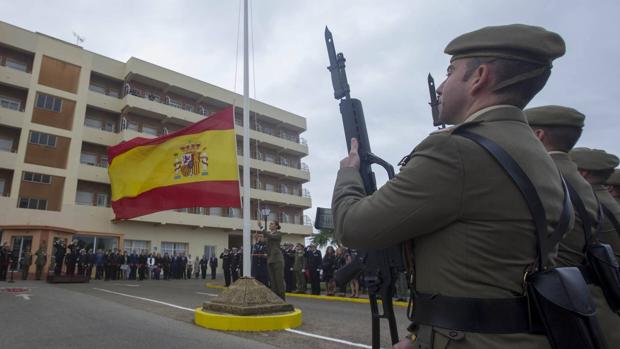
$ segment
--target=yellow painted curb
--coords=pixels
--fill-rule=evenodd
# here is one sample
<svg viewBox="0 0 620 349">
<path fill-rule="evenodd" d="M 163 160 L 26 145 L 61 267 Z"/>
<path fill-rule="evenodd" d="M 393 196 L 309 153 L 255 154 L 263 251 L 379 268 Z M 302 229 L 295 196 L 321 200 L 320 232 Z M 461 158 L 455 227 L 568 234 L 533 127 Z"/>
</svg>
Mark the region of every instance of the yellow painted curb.
<svg viewBox="0 0 620 349">
<path fill-rule="evenodd" d="M 270 331 L 281 330 L 298 327 L 302 322 L 302 314 L 301 310 L 296 308 L 293 312 L 285 314 L 258 316 L 240 316 L 216 313 L 207 312 L 200 308 L 196 308 L 194 320 L 196 325 L 210 329 L 229 331 Z"/>
<path fill-rule="evenodd" d="M 286 293 L 286 297 L 290 297 L 307 298 L 314 299 L 332 301 L 339 301 L 357 303 L 365 304 L 369 304 L 369 298 L 355 298 L 332 296 L 314 295 L 308 294 Z M 408 302 L 394 301 L 393 304 L 394 306 L 403 307 L 407 308 Z M 206 288 L 219 289 L 224 289 L 226 286 L 218 285 L 212 285 L 206 284 Z M 382 303 L 379 299 L 378 304 Z"/>
</svg>

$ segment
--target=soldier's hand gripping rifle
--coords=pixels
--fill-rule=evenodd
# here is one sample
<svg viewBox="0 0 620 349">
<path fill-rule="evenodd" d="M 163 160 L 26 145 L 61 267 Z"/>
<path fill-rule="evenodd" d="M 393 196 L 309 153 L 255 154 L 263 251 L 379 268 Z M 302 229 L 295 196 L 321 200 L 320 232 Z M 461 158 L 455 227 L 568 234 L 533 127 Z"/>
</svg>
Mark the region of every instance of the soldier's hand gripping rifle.
<svg viewBox="0 0 620 349">
<path fill-rule="evenodd" d="M 364 282 L 368 289 L 372 315 L 372 348 L 380 348 L 380 331 L 379 322 L 382 317 L 388 320 L 392 344 L 399 342 L 392 300 L 394 295 L 395 283 L 398 277 L 398 273 L 404 269 L 401 246 L 394 246 L 389 248 L 377 250 L 360 250 L 356 259 L 351 263 L 340 269 L 335 275 L 337 284 L 343 284 L 362 273 Z M 331 32 L 325 27 L 325 38 L 330 64 L 328 69 L 331 73 L 335 99 L 339 100 L 347 147 L 350 153 L 350 139 L 357 138 L 359 145 L 360 167 L 359 171 L 363 181 L 366 194 L 370 195 L 377 190 L 375 176 L 371 168 L 372 164 L 381 165 L 386 171 L 390 179 L 394 177 L 394 170 L 392 166 L 372 153 L 370 147 L 362 106 L 360 100 L 351 98 L 345 70 L 345 59 L 342 53 L 336 53 Z M 383 313 L 379 313 L 378 298 L 382 300 Z"/>
</svg>

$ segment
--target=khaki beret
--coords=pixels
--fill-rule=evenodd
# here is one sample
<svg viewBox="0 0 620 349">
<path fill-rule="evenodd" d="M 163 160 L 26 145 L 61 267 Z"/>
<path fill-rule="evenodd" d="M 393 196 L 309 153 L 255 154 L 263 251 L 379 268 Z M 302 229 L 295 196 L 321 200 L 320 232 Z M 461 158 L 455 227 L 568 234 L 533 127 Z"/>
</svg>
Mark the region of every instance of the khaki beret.
<svg viewBox="0 0 620 349">
<path fill-rule="evenodd" d="M 597 171 L 608 170 L 613 169 L 619 165 L 620 161 L 618 157 L 603 150 L 581 147 L 579 148 L 575 148 L 569 152 L 572 161 L 576 163 L 579 169 Z"/>
<path fill-rule="evenodd" d="M 606 182 L 608 185 L 620 186 L 620 169 L 615 169 L 614 173 L 610 176 Z"/>
<path fill-rule="evenodd" d="M 553 105 L 549 105 L 547 106 L 536 107 L 524 110 L 529 124 L 532 126 L 564 126 L 582 128 L 584 124 L 585 115 L 572 108 Z"/>
<path fill-rule="evenodd" d="M 550 66 L 553 60 L 564 55 L 565 51 L 565 43 L 561 36 L 556 33 L 548 31 L 541 27 L 519 24 L 511 24 L 513 25 L 493 26 L 485 27 L 475 31 L 464 34 L 452 40 L 446 47 L 444 52 L 453 56 L 452 61 L 463 58 L 478 57 L 493 57 L 517 60 Z"/>
</svg>

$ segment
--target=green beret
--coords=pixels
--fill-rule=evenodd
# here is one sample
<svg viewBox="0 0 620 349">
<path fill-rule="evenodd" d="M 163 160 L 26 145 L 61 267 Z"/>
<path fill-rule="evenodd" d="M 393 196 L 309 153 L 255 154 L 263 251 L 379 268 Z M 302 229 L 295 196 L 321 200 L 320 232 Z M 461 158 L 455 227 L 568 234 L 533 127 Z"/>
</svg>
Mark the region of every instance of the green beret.
<svg viewBox="0 0 620 349">
<path fill-rule="evenodd" d="M 463 58 L 480 57 L 493 57 L 517 60 L 545 65 L 550 67 L 553 60 L 564 55 L 565 51 L 565 44 L 561 36 L 556 33 L 548 31 L 541 27 L 518 24 L 486 27 L 460 36 L 451 41 L 446 47 L 444 52 L 453 56 L 452 61 Z"/>
<path fill-rule="evenodd" d="M 613 169 L 619 165 L 620 161 L 618 157 L 603 150 L 580 147 L 582 148 L 575 148 L 569 152 L 572 161 L 576 163 L 579 169 L 597 171 L 608 170 Z"/>
<path fill-rule="evenodd" d="M 620 169 L 615 169 L 614 173 L 610 176 L 606 182 L 608 185 L 620 186 Z"/>
<path fill-rule="evenodd" d="M 564 126 L 582 128 L 584 124 L 585 115 L 572 108 L 553 105 L 545 106 L 532 108 L 524 110 L 529 124 L 532 126 Z"/>
</svg>

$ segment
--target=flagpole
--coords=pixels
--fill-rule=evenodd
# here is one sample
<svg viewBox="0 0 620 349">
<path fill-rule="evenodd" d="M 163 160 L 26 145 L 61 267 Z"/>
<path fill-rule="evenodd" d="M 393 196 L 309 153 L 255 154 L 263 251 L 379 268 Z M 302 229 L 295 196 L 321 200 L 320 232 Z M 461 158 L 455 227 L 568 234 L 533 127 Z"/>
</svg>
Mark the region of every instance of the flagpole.
<svg viewBox="0 0 620 349">
<path fill-rule="evenodd" d="M 250 196 L 250 149 L 249 130 L 250 126 L 249 117 L 249 80 L 248 25 L 248 0 L 244 0 L 244 72 L 243 119 L 243 276 L 249 277 L 251 274 L 251 259 L 250 255 L 251 243 Z"/>
</svg>

